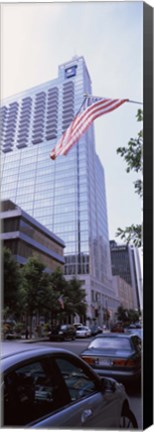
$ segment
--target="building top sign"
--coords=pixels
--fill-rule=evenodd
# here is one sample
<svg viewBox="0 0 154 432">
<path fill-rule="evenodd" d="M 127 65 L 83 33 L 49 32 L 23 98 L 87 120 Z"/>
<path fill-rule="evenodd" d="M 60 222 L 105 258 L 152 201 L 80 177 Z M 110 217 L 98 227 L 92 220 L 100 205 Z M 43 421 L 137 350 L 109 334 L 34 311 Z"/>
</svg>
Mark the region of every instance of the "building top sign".
<svg viewBox="0 0 154 432">
<path fill-rule="evenodd" d="M 69 66 L 66 70 L 65 68 L 65 77 L 68 78 L 72 77 L 76 75 L 76 70 L 77 66 L 75 65 L 70 67 Z"/>
</svg>

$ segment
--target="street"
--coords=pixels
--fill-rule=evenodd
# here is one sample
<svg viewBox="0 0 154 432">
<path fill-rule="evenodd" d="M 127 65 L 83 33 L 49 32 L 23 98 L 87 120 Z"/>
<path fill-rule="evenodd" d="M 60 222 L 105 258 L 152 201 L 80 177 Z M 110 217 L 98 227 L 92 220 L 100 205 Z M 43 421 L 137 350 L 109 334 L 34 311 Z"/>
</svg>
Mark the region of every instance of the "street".
<svg viewBox="0 0 154 432">
<path fill-rule="evenodd" d="M 90 338 L 86 338 L 88 339 L 76 339 L 75 341 L 59 342 L 42 341 L 33 343 L 30 341 L 5 341 L 2 345 L 2 350 L 1 350 L 3 353 L 3 348 L 4 346 L 5 353 L 11 353 L 13 347 L 14 350 L 16 346 L 17 351 L 19 351 L 19 345 L 21 349 L 22 350 L 26 350 L 27 348 L 31 348 L 42 346 L 40 347 L 47 346 L 53 347 L 58 347 L 66 349 L 78 355 L 80 355 L 81 351 L 83 351 L 87 346 L 89 344 Z M 130 406 L 136 417 L 138 424 L 139 429 L 142 429 L 142 404 L 141 391 L 137 387 L 133 388 L 131 387 L 128 389 L 126 389 L 129 396 L 129 398 Z"/>
</svg>

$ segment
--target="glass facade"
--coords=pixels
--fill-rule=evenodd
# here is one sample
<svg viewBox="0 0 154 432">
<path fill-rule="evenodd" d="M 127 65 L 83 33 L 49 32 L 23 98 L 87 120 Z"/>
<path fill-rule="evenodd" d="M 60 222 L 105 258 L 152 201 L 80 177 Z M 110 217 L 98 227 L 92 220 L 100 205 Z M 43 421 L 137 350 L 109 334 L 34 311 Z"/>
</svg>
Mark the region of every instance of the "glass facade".
<svg viewBox="0 0 154 432">
<path fill-rule="evenodd" d="M 59 66 L 59 71 L 57 79 L 48 82 L 6 100 L 1 110 L 2 128 L 2 182 L 1 191 L 2 199 L 10 199 L 16 203 L 32 216 L 61 238 L 65 244 L 65 272 L 66 278 L 73 275 L 85 281 L 88 276 L 87 298 L 88 302 L 88 290 L 95 289 L 101 297 L 103 293 L 114 296 L 111 286 L 111 264 L 108 233 L 107 212 L 105 190 L 104 170 L 95 151 L 95 141 L 93 124 L 66 156 L 58 157 L 54 162 L 50 159 L 49 154 L 60 136 L 67 128 L 82 104 L 85 93 L 92 94 L 91 82 L 85 61 L 83 57 L 75 57 L 69 62 Z"/>
</svg>

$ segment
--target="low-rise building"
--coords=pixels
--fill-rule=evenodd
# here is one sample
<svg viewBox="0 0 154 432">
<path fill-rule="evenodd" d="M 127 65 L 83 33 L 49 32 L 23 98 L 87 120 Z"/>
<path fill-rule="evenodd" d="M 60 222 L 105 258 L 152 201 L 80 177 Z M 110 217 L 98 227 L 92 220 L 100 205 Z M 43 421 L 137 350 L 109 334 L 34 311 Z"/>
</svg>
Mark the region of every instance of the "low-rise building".
<svg viewBox="0 0 154 432">
<path fill-rule="evenodd" d="M 1 204 L 0 218 L 1 222 L 1 229 L 0 238 L 4 246 L 10 249 L 17 262 L 22 265 L 26 263 L 28 258 L 37 255 L 40 260 L 45 266 L 46 270 L 50 272 L 54 271 L 58 267 L 63 269 L 65 260 L 64 259 L 63 253 L 65 245 L 62 239 L 57 236 L 31 216 L 20 208 L 20 207 L 9 200 L 4 200 Z"/>
</svg>

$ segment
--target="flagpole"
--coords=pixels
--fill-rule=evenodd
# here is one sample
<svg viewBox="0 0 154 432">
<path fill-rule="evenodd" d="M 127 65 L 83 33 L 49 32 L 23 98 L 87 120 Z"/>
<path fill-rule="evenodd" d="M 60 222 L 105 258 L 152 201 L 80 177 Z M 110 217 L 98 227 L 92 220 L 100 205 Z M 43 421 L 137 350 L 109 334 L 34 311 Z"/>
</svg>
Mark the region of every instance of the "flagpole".
<svg viewBox="0 0 154 432">
<path fill-rule="evenodd" d="M 138 104 L 143 105 L 143 102 L 134 101 L 132 100 L 128 100 L 128 102 Z"/>
<path fill-rule="evenodd" d="M 127 99 L 127 102 L 131 103 L 140 104 L 138 105 L 143 105 L 143 102 L 131 100 L 129 99 Z M 86 94 L 84 94 L 85 98 L 90 98 L 91 96 L 91 98 L 95 97 L 96 98 L 101 99 L 100 95 L 98 98 L 98 96 L 94 96 Z M 102 99 L 104 98 L 103 96 Z M 120 98 L 115 98 L 118 99 Z M 106 97 L 105 99 L 107 99 Z M 110 99 L 109 97 L 108 99 Z"/>
</svg>

